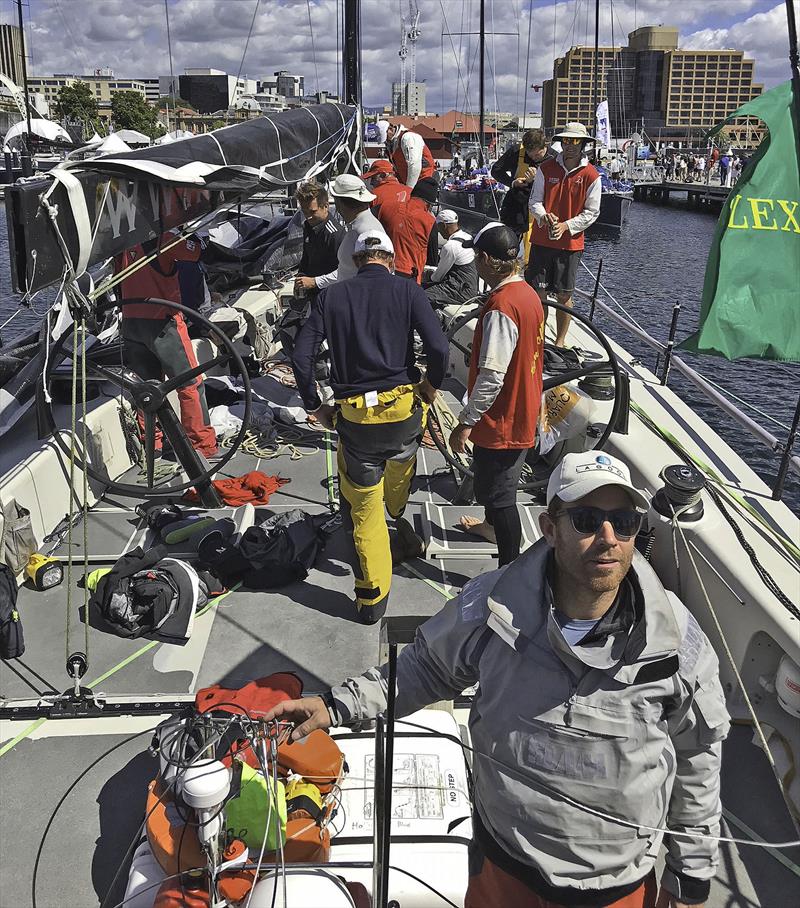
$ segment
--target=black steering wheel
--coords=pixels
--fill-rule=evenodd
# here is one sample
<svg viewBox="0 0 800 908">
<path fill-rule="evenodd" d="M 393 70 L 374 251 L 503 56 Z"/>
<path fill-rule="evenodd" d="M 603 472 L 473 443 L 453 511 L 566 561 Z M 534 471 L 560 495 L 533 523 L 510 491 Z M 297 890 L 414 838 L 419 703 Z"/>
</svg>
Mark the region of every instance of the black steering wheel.
<svg viewBox="0 0 800 908">
<path fill-rule="evenodd" d="M 543 392 L 599 371 L 610 369 L 613 380 L 613 403 L 611 415 L 593 450 L 601 450 L 614 430 L 623 401 L 620 389 L 622 382 L 619 364 L 615 354 L 604 334 L 597 328 L 589 318 L 571 308 L 558 303 L 548 302 L 546 306 L 569 314 L 583 325 L 597 340 L 606 354 L 606 358 L 591 362 L 573 370 L 547 378 L 543 382 Z M 454 456 L 447 447 L 444 427 L 440 425 L 434 408 L 428 410 L 428 423 L 431 437 L 442 455 L 462 475 L 472 477 L 474 473 Z M 480 314 L 481 305 L 453 320 L 446 331 L 449 343 L 464 354 L 466 364 L 471 356 L 471 345 L 465 345 L 456 340 L 456 336 L 463 327 Z M 547 485 L 547 478 L 520 484 L 519 490 L 532 491 L 543 488 Z"/>
<path fill-rule="evenodd" d="M 246 368 L 233 343 L 221 329 L 194 310 L 167 300 L 152 298 L 145 300 L 126 300 L 122 303 L 112 303 L 107 309 L 133 302 L 145 302 L 167 307 L 183 314 L 188 320 L 198 323 L 219 341 L 223 351 L 213 358 L 166 380 L 143 379 L 123 365 L 94 362 L 90 352 L 86 358 L 87 377 L 106 379 L 127 393 L 135 407 L 143 413 L 146 485 L 137 485 L 120 482 L 100 473 L 85 458 L 76 456 L 76 464 L 94 480 L 113 492 L 139 497 L 150 497 L 181 492 L 193 487 L 210 486 L 211 479 L 236 453 L 248 428 L 251 406 L 251 386 Z M 229 450 L 215 465 L 209 467 L 194 450 L 176 413 L 167 397 L 169 393 L 183 386 L 209 369 L 231 361 L 242 376 L 244 391 L 244 411 L 241 426 Z M 189 478 L 186 482 L 166 488 L 154 484 L 155 432 L 156 417 Z M 53 346 L 47 367 L 40 381 L 40 387 L 50 391 L 55 367 L 73 352 L 72 342 L 65 351 L 67 341 L 71 341 L 79 327 L 74 322 L 71 330 L 67 330 Z M 69 457 L 70 449 L 54 419 L 51 403 L 43 408 L 45 424 L 59 448 Z"/>
</svg>

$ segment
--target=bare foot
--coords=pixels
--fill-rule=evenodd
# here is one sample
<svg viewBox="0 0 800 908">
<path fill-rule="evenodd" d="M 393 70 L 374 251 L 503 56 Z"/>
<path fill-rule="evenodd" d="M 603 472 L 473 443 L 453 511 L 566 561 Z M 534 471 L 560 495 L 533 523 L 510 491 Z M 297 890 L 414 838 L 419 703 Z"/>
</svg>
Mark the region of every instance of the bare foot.
<svg viewBox="0 0 800 908">
<path fill-rule="evenodd" d="M 496 538 L 495 531 L 492 525 L 473 516 L 466 515 L 461 518 L 459 523 L 462 529 L 472 534 L 479 536 L 492 543 L 496 543 Z"/>
</svg>

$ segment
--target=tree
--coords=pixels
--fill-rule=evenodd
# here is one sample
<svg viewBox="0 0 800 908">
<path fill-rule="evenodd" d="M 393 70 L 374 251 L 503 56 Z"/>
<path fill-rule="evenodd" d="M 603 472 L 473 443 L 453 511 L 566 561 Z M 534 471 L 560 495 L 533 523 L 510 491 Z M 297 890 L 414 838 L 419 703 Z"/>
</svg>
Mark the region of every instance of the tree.
<svg viewBox="0 0 800 908">
<path fill-rule="evenodd" d="M 111 104 L 112 119 L 117 129 L 132 129 L 143 133 L 152 138 L 160 132 L 156 110 L 148 104 L 143 95 L 136 91 L 117 91 L 112 95 Z"/>
<path fill-rule="evenodd" d="M 98 116 L 98 105 L 89 85 L 84 82 L 78 81 L 71 85 L 62 86 L 59 91 L 56 103 L 56 112 L 58 117 L 73 121 L 88 122 L 95 122 Z"/>
<path fill-rule="evenodd" d="M 156 103 L 156 109 L 160 111 L 166 110 L 168 107 L 171 111 L 176 107 L 196 110 L 196 107 L 192 104 L 179 96 L 174 99 L 170 96 L 161 96 Z"/>
</svg>

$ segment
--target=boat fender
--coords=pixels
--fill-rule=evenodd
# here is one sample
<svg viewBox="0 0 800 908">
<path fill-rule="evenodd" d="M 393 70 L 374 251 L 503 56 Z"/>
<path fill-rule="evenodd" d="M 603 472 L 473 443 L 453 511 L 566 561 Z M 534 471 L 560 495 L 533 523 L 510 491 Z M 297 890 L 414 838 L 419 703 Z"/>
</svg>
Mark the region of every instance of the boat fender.
<svg viewBox="0 0 800 908">
<path fill-rule="evenodd" d="M 149 783 L 146 807 L 146 832 L 149 845 L 159 865 L 167 875 L 172 876 L 193 869 L 206 866 L 207 859 L 201 847 L 195 827 L 187 826 L 179 814 L 171 792 L 165 792 L 159 779 L 155 779 Z"/>
<path fill-rule="evenodd" d="M 153 908 L 153 892 L 155 887 L 164 880 L 165 873 L 158 863 L 146 838 L 139 845 L 134 853 L 128 877 L 128 881 L 123 900 L 126 908 Z"/>
<path fill-rule="evenodd" d="M 339 779 L 344 769 L 344 756 L 335 741 L 324 730 L 316 729 L 299 741 L 286 741 L 278 747 L 278 769 L 281 775 L 287 776 L 290 772 L 303 777 L 307 780 L 313 780 L 323 795 L 328 794 Z"/>
<path fill-rule="evenodd" d="M 168 879 L 163 882 L 157 892 L 153 904 L 153 908 L 210 908 L 211 902 L 207 879 L 204 874 L 195 877 L 185 874 L 177 879 Z"/>
</svg>

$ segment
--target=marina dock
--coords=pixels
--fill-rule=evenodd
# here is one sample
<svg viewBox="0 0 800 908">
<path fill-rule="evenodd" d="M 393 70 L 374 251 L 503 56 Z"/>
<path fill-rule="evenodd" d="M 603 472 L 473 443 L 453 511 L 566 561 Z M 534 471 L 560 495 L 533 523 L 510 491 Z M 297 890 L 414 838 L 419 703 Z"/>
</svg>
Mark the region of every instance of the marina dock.
<svg viewBox="0 0 800 908">
<path fill-rule="evenodd" d="M 634 199 L 638 201 L 645 201 L 657 204 L 667 204 L 673 194 L 685 194 L 690 206 L 697 208 L 706 208 L 710 210 L 718 211 L 722 206 L 730 191 L 731 187 L 702 183 L 666 182 L 643 182 L 634 184 Z"/>
</svg>

